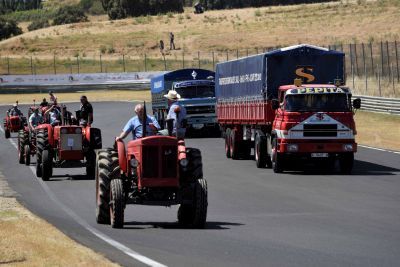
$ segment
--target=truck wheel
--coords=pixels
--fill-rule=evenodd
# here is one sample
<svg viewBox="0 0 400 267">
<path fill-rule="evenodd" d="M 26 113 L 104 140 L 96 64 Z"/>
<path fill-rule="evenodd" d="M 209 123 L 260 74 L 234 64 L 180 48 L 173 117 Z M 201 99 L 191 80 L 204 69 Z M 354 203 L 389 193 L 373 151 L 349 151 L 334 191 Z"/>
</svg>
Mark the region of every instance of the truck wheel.
<svg viewBox="0 0 400 267">
<path fill-rule="evenodd" d="M 102 224 L 110 224 L 110 185 L 111 177 L 114 173 L 118 173 L 120 172 L 117 152 L 114 150 L 108 149 L 110 150 L 101 150 L 97 152 L 96 161 L 95 175 L 96 179 L 96 219 L 97 223 Z"/>
<path fill-rule="evenodd" d="M 230 145 L 230 154 L 232 159 L 238 159 L 238 143 L 235 139 L 236 131 L 235 129 L 232 129 L 230 133 L 230 141 L 229 139 Z"/>
<path fill-rule="evenodd" d="M 124 203 L 123 184 L 122 179 L 113 179 L 112 181 L 111 179 L 110 202 L 110 208 L 111 226 L 114 228 L 123 228 L 124 220 Z"/>
<path fill-rule="evenodd" d="M 278 146 L 276 137 L 274 138 L 272 142 L 272 151 L 271 156 L 272 168 L 275 173 L 279 173 L 283 172 L 283 160 L 281 156 L 277 151 L 277 146 Z"/>
<path fill-rule="evenodd" d="M 52 175 L 52 167 L 53 169 L 52 162 L 53 160 L 50 151 L 46 149 L 42 151 L 42 161 L 41 165 L 42 179 L 44 181 L 48 181 Z"/>
<path fill-rule="evenodd" d="M 38 177 L 42 177 L 42 151 L 49 148 L 48 138 L 48 134 L 46 130 L 42 130 L 37 133 L 36 140 L 36 176 Z"/>
<path fill-rule="evenodd" d="M 18 133 L 18 157 L 20 165 L 25 163 L 24 157 L 25 153 L 24 150 L 26 142 L 25 135 L 23 130 L 20 130 Z"/>
<path fill-rule="evenodd" d="M 351 174 L 354 163 L 354 153 L 344 153 L 339 156 L 340 172 L 343 174 Z"/>
<path fill-rule="evenodd" d="M 229 128 L 227 128 L 225 134 L 225 153 L 227 158 L 231 158 L 230 147 L 230 141 L 231 129 Z"/>
<path fill-rule="evenodd" d="M 24 155 L 25 165 L 28 166 L 30 165 L 31 154 L 31 150 L 29 144 L 27 144 L 26 146 L 25 144 L 24 151 Z"/>
<path fill-rule="evenodd" d="M 5 137 L 6 139 L 10 138 L 10 130 L 9 129 L 5 129 Z"/>
<path fill-rule="evenodd" d="M 249 159 L 251 156 L 251 142 L 249 141 L 244 141 L 240 142 L 240 157 L 244 159 Z"/>
<path fill-rule="evenodd" d="M 255 140 L 255 159 L 257 168 L 265 168 L 265 167 L 267 163 L 267 152 L 266 154 L 267 148 L 266 140 L 265 136 L 261 136 L 260 134 L 257 134 Z"/>
<path fill-rule="evenodd" d="M 94 151 L 93 150 L 89 150 L 86 155 L 86 175 L 88 179 L 93 179 L 95 178 L 96 156 Z"/>
</svg>

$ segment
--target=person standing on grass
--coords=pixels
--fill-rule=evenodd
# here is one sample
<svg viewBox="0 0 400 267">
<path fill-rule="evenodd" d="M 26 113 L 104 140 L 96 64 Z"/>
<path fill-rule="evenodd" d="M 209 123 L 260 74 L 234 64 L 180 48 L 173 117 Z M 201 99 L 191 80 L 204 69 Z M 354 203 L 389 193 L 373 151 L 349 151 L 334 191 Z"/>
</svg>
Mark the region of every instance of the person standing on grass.
<svg viewBox="0 0 400 267">
<path fill-rule="evenodd" d="M 159 41 L 159 46 L 161 54 L 164 55 L 164 41 L 162 40 Z"/>
<path fill-rule="evenodd" d="M 170 50 L 175 50 L 174 35 L 171 31 L 169 34 L 170 40 Z"/>
</svg>

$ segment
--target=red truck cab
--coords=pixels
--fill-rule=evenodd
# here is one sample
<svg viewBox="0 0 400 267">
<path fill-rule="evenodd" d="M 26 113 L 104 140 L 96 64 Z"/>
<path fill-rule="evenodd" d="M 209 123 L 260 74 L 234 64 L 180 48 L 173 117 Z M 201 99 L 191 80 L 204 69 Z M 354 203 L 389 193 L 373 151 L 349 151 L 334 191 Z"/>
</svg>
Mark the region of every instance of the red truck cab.
<svg viewBox="0 0 400 267">
<path fill-rule="evenodd" d="M 290 85 L 280 86 L 278 90 L 278 100 L 273 102 L 273 107 L 276 111 L 271 133 L 272 139 L 272 151 L 271 156 L 272 166 L 275 172 L 282 172 L 289 164 L 287 163 L 294 160 L 297 161 L 303 159 L 309 161 L 321 161 L 328 164 L 328 166 L 333 167 L 336 159 L 339 159 L 340 169 L 342 173 L 350 173 L 353 166 L 354 154 L 357 150 L 357 144 L 355 141 L 356 130 L 353 115 L 354 108 L 359 108 L 359 100 L 355 100 L 352 106 L 351 95 L 349 88 L 332 85 L 310 84 L 304 85 L 299 84 L 295 85 Z"/>
</svg>

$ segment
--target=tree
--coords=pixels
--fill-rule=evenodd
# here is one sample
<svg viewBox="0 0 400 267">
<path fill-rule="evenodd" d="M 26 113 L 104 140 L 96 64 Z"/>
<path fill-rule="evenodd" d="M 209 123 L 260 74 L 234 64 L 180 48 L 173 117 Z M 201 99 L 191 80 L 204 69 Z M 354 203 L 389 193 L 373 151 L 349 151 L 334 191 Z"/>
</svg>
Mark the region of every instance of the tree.
<svg viewBox="0 0 400 267">
<path fill-rule="evenodd" d="M 65 6 L 60 8 L 59 8 L 54 18 L 53 25 L 58 25 L 74 23 L 80 22 L 84 22 L 88 21 L 87 17 L 84 12 L 82 8 L 79 6 Z"/>
<path fill-rule="evenodd" d="M 22 34 L 22 32 L 21 28 L 18 27 L 16 22 L 14 20 L 10 20 L 6 19 L 0 17 L 0 40 L 6 39 L 11 37 L 12 36 L 16 36 L 20 34 Z"/>
</svg>

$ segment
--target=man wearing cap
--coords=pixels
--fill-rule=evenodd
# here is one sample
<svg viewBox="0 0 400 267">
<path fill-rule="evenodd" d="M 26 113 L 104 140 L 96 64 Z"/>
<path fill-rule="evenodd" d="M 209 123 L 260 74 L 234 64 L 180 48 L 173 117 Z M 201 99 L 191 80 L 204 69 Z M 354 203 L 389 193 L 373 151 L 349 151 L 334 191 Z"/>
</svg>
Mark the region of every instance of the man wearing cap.
<svg viewBox="0 0 400 267">
<path fill-rule="evenodd" d="M 143 135 L 143 118 L 144 108 L 143 104 L 140 104 L 136 105 L 134 110 L 135 110 L 136 115 L 127 122 L 121 133 L 116 139 L 116 141 L 119 141 L 125 138 L 128 134 L 132 132 L 132 135 L 134 140 L 142 137 Z M 146 114 L 146 123 L 145 121 L 146 129 L 146 136 L 150 136 L 155 135 L 160 128 L 161 128 L 155 118 Z"/>
<path fill-rule="evenodd" d="M 20 116 L 24 115 L 22 113 L 18 107 L 18 105 L 17 104 L 13 104 L 13 107 L 11 108 L 7 111 L 7 115 L 14 116 Z"/>
<path fill-rule="evenodd" d="M 57 105 L 57 98 L 54 94 L 53 91 L 49 91 L 50 101 L 53 102 L 54 105 Z"/>
<path fill-rule="evenodd" d="M 181 105 L 178 100 L 182 97 L 174 90 L 170 90 L 164 97 L 168 99 L 168 101 L 169 111 L 167 116 L 167 120 L 172 119 L 174 120 L 173 125 L 173 134 L 176 134 L 177 130 L 177 125 L 179 125 L 180 126 L 178 132 L 178 138 L 185 138 L 186 128 L 182 127 L 182 121 L 186 119 L 186 111 L 185 107 Z M 165 131 L 161 131 L 162 134 L 167 135 L 167 130 L 163 130 Z M 179 110 L 178 121 L 177 119 L 177 115 L 176 111 Z"/>
<path fill-rule="evenodd" d="M 82 95 L 80 99 L 81 104 L 80 109 L 80 116 L 81 116 L 80 120 L 80 124 L 85 124 L 85 122 L 91 124 L 93 123 L 93 108 L 92 106 L 87 99 L 88 98 L 84 95 Z"/>
</svg>

